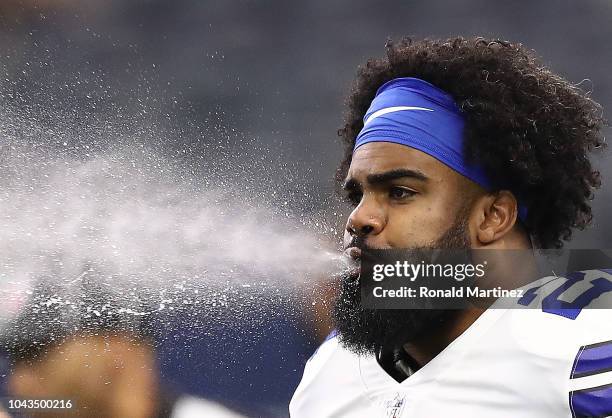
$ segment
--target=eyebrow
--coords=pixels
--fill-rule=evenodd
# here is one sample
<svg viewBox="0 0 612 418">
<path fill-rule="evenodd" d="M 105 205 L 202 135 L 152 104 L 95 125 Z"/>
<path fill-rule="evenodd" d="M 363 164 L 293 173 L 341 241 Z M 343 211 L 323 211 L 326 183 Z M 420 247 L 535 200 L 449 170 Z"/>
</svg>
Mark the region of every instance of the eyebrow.
<svg viewBox="0 0 612 418">
<path fill-rule="evenodd" d="M 371 185 L 380 185 L 396 179 L 405 178 L 410 178 L 424 182 L 428 180 L 429 178 L 419 170 L 405 169 L 395 169 L 380 173 L 371 174 L 366 177 L 367 183 Z M 347 178 L 343 185 L 343 190 L 352 190 L 359 189 L 360 183 L 353 178 Z"/>
</svg>

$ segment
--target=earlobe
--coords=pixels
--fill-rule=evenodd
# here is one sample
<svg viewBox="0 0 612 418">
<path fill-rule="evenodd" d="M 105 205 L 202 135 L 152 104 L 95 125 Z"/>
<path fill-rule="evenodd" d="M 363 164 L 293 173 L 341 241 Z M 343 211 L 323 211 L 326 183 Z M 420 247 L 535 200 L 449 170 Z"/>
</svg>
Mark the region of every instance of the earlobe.
<svg viewBox="0 0 612 418">
<path fill-rule="evenodd" d="M 477 242 L 485 246 L 491 243 L 494 239 L 495 234 L 491 224 L 491 208 L 494 199 L 489 195 L 487 195 L 482 197 L 477 201 L 475 206 L 476 212 L 475 216 L 476 218 L 476 226 L 475 231 Z"/>
<path fill-rule="evenodd" d="M 481 244 L 487 245 L 494 241 L 495 237 L 495 232 L 494 228 L 491 223 L 490 214 L 485 211 L 481 216 L 482 218 L 478 226 L 477 230 L 477 234 L 478 242 L 483 243 Z"/>
<path fill-rule="evenodd" d="M 478 241 L 486 245 L 491 243 L 494 239 L 495 238 L 495 234 L 492 228 L 488 227 L 486 227 L 478 230 Z"/>
</svg>

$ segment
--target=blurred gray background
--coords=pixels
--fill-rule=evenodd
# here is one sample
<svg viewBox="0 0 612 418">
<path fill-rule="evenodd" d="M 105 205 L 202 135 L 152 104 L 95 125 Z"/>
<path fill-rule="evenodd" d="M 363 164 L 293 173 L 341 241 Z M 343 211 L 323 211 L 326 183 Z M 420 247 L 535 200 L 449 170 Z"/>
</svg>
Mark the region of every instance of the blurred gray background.
<svg viewBox="0 0 612 418">
<path fill-rule="evenodd" d="M 160 141 L 170 150 L 183 150 L 187 154 L 198 154 L 208 143 L 207 160 L 214 158 L 220 138 L 254 138 L 258 146 L 269 149 L 272 173 L 278 162 L 273 156 L 281 156 L 300 181 L 282 187 L 308 192 L 306 198 L 291 203 L 305 211 L 323 210 L 332 191 L 331 176 L 341 154 L 335 133 L 341 122 L 343 100 L 357 66 L 369 57 L 383 55 L 385 39 L 405 36 L 432 37 L 483 35 L 521 42 L 537 51 L 544 63 L 573 82 L 581 82 L 606 109 L 612 108 L 612 49 L 612 2 L 605 0 L 556 0 L 511 2 L 480 0 L 450 1 L 320 1 L 296 2 L 276 1 L 114 0 L 96 1 L 58 0 L 4 0 L 1 9 L 0 61 L 3 102 L 20 102 L 22 107 L 58 120 L 52 109 L 73 120 L 65 123 L 101 125 L 112 111 L 121 114 L 128 123 L 127 114 L 136 114 L 161 132 L 164 126 L 172 125 Z M 610 222 L 605 218 L 612 208 L 612 191 L 607 181 L 612 172 L 610 161 L 601 164 L 604 185 L 595 202 L 595 227 L 576 236 L 570 247 L 611 246 Z M 252 149 L 239 147 L 232 157 L 237 162 Z M 85 139 L 68 138 L 69 145 Z"/>
<path fill-rule="evenodd" d="M 324 212 L 332 223 L 343 224 L 343 214 L 329 210 L 333 187 L 332 177 L 342 152 L 336 134 L 342 120 L 343 100 L 358 66 L 368 58 L 383 55 L 386 38 L 414 37 L 489 36 L 523 43 L 536 50 L 545 64 L 571 81 L 592 92 L 592 97 L 603 105 L 608 119 L 612 108 L 612 2 L 608 0 L 580 0 L 498 1 L 484 0 L 370 1 L 354 0 L 289 2 L 285 1 L 109 0 L 3 0 L 0 6 L 0 106 L 14 110 L 0 124 L 22 133 L 23 139 L 77 155 L 87 149 L 102 150 L 126 139 L 121 134 L 148 131 L 153 146 L 203 168 L 217 158 L 228 158 L 237 166 L 261 152 L 267 170 L 255 175 L 282 191 L 273 200 L 288 201 L 292 209 L 306 213 Z M 281 377 L 260 376 L 258 392 L 237 373 L 226 379 L 224 389 L 212 395 L 248 409 L 250 401 L 269 402 L 268 416 L 281 415 L 298 380 L 304 363 L 314 346 L 310 340 L 279 349 L 286 364 Z M 596 198 L 594 227 L 576 234 L 569 248 L 612 247 L 612 198 L 610 151 L 597 161 L 604 183 Z M 190 380 L 187 390 L 206 396 L 210 395 L 193 376 L 175 370 L 176 379 Z M 261 340 L 261 353 L 270 351 L 265 338 Z M 181 360 L 177 351 L 168 369 Z M 231 387 L 243 398 L 232 399 Z"/>
</svg>

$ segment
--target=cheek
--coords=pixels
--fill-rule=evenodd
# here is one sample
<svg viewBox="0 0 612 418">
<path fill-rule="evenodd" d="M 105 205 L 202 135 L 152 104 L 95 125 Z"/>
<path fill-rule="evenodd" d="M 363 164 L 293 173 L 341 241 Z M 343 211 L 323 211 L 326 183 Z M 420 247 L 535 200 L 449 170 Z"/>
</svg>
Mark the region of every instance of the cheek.
<svg viewBox="0 0 612 418">
<path fill-rule="evenodd" d="M 424 205 L 422 208 L 413 208 L 409 211 L 404 208 L 396 208 L 390 212 L 388 222 L 385 230 L 386 240 L 390 246 L 399 248 L 426 245 L 438 239 L 446 229 L 447 225 L 452 218 L 448 212 L 446 215 L 441 211 L 437 211 L 429 206 Z"/>
</svg>

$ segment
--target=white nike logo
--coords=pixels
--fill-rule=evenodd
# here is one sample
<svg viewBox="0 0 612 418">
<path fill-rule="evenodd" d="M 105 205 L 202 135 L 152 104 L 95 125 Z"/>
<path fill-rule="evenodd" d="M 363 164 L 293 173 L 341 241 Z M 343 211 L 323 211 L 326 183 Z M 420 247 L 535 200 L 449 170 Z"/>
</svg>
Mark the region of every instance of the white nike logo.
<svg viewBox="0 0 612 418">
<path fill-rule="evenodd" d="M 364 123 L 364 127 L 373 120 L 382 115 L 395 112 L 407 110 L 417 110 L 428 111 L 432 112 L 435 110 L 421 107 L 409 106 L 395 106 L 381 109 L 375 112 L 368 117 Z"/>
</svg>

